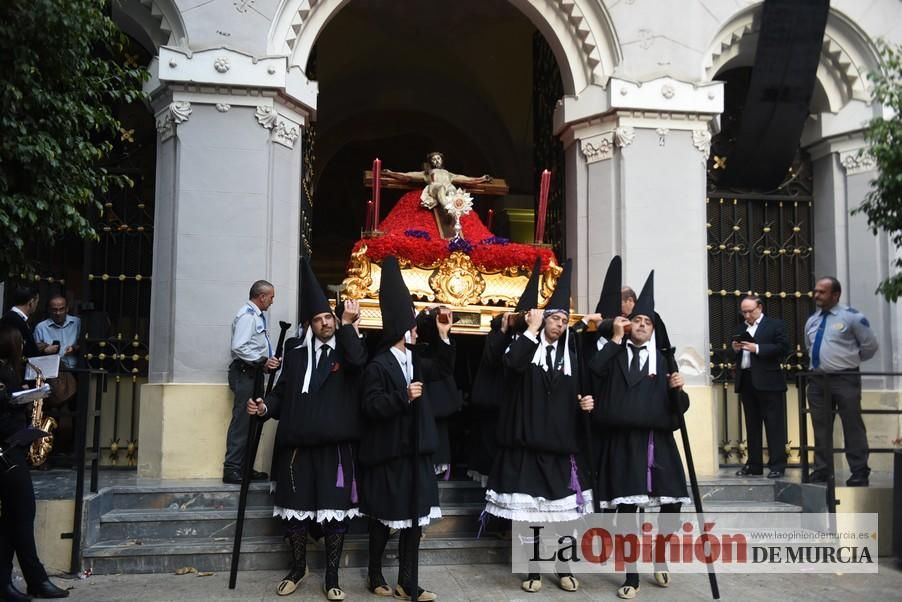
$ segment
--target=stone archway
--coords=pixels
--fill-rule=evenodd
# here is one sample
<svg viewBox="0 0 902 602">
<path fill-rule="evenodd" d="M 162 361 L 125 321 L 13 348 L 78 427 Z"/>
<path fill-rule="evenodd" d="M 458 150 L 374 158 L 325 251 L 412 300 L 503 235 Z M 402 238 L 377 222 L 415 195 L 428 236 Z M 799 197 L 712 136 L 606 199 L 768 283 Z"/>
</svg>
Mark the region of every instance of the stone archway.
<svg viewBox="0 0 902 602">
<path fill-rule="evenodd" d="M 547 40 L 559 63 L 564 84 L 565 94 L 571 95 L 579 93 L 590 85 L 604 86 L 621 58 L 620 46 L 610 18 L 602 3 L 590 0 L 508 0 L 531 21 Z M 287 0 L 276 17 L 269 33 L 267 48 L 269 54 L 289 54 L 289 66 L 304 69 L 315 41 L 329 22 L 350 0 Z"/>
</svg>

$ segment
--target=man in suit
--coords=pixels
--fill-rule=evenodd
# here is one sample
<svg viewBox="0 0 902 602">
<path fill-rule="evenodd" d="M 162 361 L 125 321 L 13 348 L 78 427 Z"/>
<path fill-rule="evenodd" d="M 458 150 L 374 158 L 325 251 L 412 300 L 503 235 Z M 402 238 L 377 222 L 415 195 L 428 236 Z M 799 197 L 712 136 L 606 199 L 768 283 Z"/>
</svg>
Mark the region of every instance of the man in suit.
<svg viewBox="0 0 902 602">
<path fill-rule="evenodd" d="M 18 329 L 22 335 L 24 343 L 23 357 L 33 357 L 41 355 L 34 338 L 33 332 L 28 322 L 38 307 L 39 295 L 37 288 L 28 284 L 20 284 L 13 288 L 11 294 L 12 307 L 3 316 L 0 320 L 0 324 L 9 324 Z"/>
<path fill-rule="evenodd" d="M 783 476 L 786 465 L 785 447 L 786 439 L 785 412 L 785 395 L 787 388 L 780 361 L 788 355 L 790 347 L 784 321 L 764 316 L 761 297 L 750 294 L 741 300 L 740 309 L 744 319 L 737 327 L 733 336 L 732 347 L 736 354 L 736 366 L 735 391 L 739 394 L 744 411 L 748 445 L 748 461 L 738 472 L 736 476 L 763 475 L 762 422 L 766 431 L 769 449 L 768 478 L 778 478 Z"/>
</svg>

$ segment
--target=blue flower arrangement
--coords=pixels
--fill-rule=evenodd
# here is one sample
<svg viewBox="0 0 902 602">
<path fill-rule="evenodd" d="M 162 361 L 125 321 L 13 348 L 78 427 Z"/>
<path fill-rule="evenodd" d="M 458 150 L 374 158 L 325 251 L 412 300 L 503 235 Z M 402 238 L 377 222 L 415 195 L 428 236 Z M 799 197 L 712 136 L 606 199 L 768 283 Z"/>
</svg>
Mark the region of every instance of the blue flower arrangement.
<svg viewBox="0 0 902 602">
<path fill-rule="evenodd" d="M 428 232 L 421 230 L 412 229 L 408 229 L 403 233 L 407 236 L 427 240 L 432 240 Z"/>
<path fill-rule="evenodd" d="M 488 245 L 508 245 L 511 241 L 505 238 L 496 236 L 491 237 L 481 240 L 479 244 Z"/>
<path fill-rule="evenodd" d="M 460 251 L 466 254 L 470 254 L 474 248 L 472 246 L 466 239 L 460 238 L 451 240 L 448 247 L 450 252 Z"/>
</svg>

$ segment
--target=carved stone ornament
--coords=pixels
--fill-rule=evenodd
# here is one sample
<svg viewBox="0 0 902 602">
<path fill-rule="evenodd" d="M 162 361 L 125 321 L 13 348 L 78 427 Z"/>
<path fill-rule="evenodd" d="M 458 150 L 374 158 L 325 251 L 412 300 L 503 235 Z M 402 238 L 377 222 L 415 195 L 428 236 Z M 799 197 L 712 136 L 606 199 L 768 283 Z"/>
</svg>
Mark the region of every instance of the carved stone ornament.
<svg viewBox="0 0 902 602">
<path fill-rule="evenodd" d="M 259 124 L 264 128 L 272 131 L 272 141 L 287 147 L 292 148 L 300 133 L 299 126 L 290 121 L 281 118 L 273 107 L 262 105 L 256 108 L 255 117 Z"/>
<path fill-rule="evenodd" d="M 857 149 L 857 150 L 846 152 L 840 154 L 840 163 L 844 169 L 847 176 L 868 172 L 876 169 L 876 161 L 872 154 L 865 149 Z"/>
<path fill-rule="evenodd" d="M 664 146 L 665 144 L 666 135 L 669 133 L 669 128 L 657 128 L 656 131 L 659 137 L 659 143 L 658 141 L 659 146 Z"/>
<path fill-rule="evenodd" d="M 246 13 L 249 8 L 254 4 L 255 0 L 234 0 L 233 4 L 239 13 Z"/>
<path fill-rule="evenodd" d="M 693 130 L 692 135 L 693 145 L 703 154 L 706 161 L 709 157 L 712 138 L 710 131 L 706 129 L 701 130 Z"/>
<path fill-rule="evenodd" d="M 271 106 L 259 106 L 256 108 L 255 117 L 259 124 L 266 129 L 272 129 L 275 125 L 278 116 Z"/>
<path fill-rule="evenodd" d="M 230 64 L 228 59 L 224 57 L 220 57 L 215 59 L 214 64 L 214 69 L 218 72 L 223 74 L 229 71 L 230 67 Z"/>
<path fill-rule="evenodd" d="M 165 141 L 174 135 L 176 126 L 187 121 L 192 113 L 191 103 L 187 101 L 177 101 L 172 103 L 157 115 L 156 126 L 161 141 Z"/>
<path fill-rule="evenodd" d="M 594 163 L 599 161 L 611 159 L 613 155 L 613 135 L 609 133 L 606 135 L 594 136 L 581 141 L 580 148 L 588 163 Z"/>
<path fill-rule="evenodd" d="M 290 122 L 281 119 L 272 130 L 273 132 L 273 141 L 283 145 L 292 149 L 295 142 L 299 136 L 299 128 Z"/>
<path fill-rule="evenodd" d="M 661 93 L 664 98 L 669 100 L 675 96 L 675 90 L 673 86 L 669 84 L 664 84 L 661 89 Z"/>
<path fill-rule="evenodd" d="M 226 103 L 218 103 L 215 105 L 217 110 L 218 111 L 222 113 L 228 112 L 230 109 L 230 105 Z"/>
<path fill-rule="evenodd" d="M 439 301 L 459 306 L 464 306 L 478 303 L 486 285 L 485 281 L 479 272 L 473 265 L 469 256 L 461 252 L 456 251 L 443 261 L 429 279 L 430 286 L 436 293 L 436 297 Z"/>
<path fill-rule="evenodd" d="M 623 126 L 615 128 L 614 132 L 614 139 L 618 147 L 622 148 L 632 143 L 635 138 L 635 131 L 633 127 L 629 126 Z"/>
</svg>

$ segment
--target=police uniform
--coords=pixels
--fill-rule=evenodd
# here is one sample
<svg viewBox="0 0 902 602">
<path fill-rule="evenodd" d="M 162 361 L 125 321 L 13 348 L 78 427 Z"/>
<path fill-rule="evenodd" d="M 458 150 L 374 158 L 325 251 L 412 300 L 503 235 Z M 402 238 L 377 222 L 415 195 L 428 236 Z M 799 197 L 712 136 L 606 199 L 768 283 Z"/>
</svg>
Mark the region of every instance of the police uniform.
<svg viewBox="0 0 902 602">
<path fill-rule="evenodd" d="M 233 476 L 240 472 L 243 463 L 247 439 L 249 418 L 245 407 L 247 400 L 253 396 L 254 380 L 256 365 L 267 360 L 272 354 L 272 347 L 268 336 L 266 316 L 253 302 L 249 301 L 237 311 L 232 324 L 231 349 L 232 362 L 229 366 L 228 377 L 229 385 L 234 394 L 233 411 L 232 418 L 228 429 L 224 465 L 224 477 Z"/>
<path fill-rule="evenodd" d="M 816 481 L 826 477 L 826 469 L 832 458 L 827 459 L 823 442 L 833 434 L 833 416 L 830 402 L 838 411 L 842 422 L 847 461 L 854 477 L 866 478 L 870 471 L 868 464 L 869 451 L 865 426 L 861 414 L 861 378 L 858 372 L 861 363 L 873 357 L 878 349 L 878 343 L 866 317 L 850 306 L 836 305 L 831 308 L 817 312 L 808 319 L 805 328 L 806 347 L 809 353 L 811 370 L 829 375 L 825 377 L 813 376 L 809 381 L 807 393 L 815 436 L 814 476 Z"/>
</svg>

